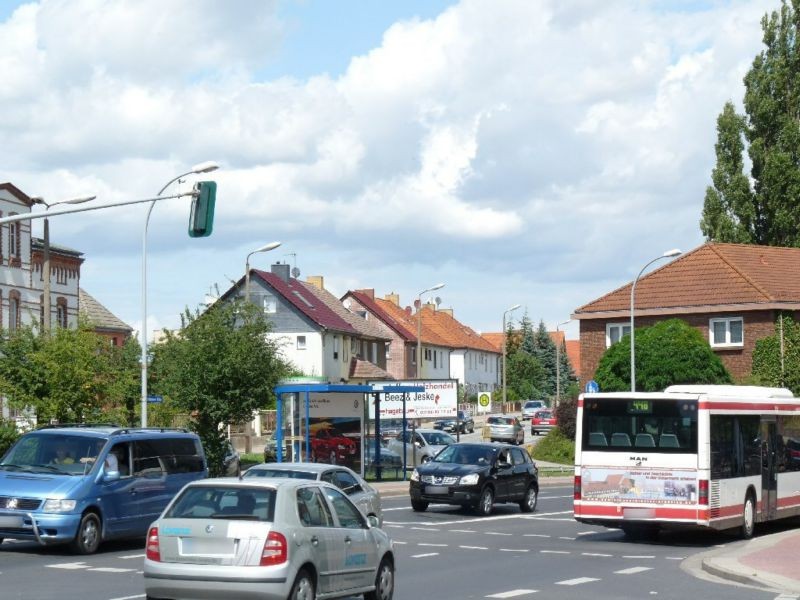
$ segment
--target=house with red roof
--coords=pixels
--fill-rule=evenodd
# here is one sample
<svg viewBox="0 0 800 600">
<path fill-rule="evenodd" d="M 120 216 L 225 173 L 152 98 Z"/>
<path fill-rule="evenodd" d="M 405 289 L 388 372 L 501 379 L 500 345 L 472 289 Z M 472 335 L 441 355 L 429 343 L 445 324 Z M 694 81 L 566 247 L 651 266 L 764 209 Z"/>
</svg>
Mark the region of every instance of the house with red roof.
<svg viewBox="0 0 800 600">
<path fill-rule="evenodd" d="M 634 318 L 636 328 L 648 326 L 665 319 L 680 318 L 699 330 L 735 380 L 742 381 L 751 374 L 753 351 L 758 340 L 776 334 L 780 326 L 781 315 L 788 314 L 796 321 L 800 316 L 800 249 L 725 243 L 706 243 L 640 278 L 636 284 Z M 581 382 L 593 379 L 600 360 L 608 347 L 629 333 L 631 282 L 576 309 L 572 317 L 580 322 Z"/>
</svg>

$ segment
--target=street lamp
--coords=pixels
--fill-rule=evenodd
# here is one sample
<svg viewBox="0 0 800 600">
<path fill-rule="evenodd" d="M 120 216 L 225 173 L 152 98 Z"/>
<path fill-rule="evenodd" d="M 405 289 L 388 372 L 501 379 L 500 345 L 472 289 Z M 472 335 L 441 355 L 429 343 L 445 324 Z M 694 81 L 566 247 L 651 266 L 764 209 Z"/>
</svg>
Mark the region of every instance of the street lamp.
<svg viewBox="0 0 800 600">
<path fill-rule="evenodd" d="M 147 427 L 147 372 L 148 368 L 147 359 L 147 273 L 146 269 L 147 263 L 146 257 L 147 249 L 147 234 L 150 216 L 157 200 L 153 200 L 148 209 L 143 231 L 142 248 L 142 315 L 141 340 L 141 427 Z M 162 187 L 156 196 L 160 196 L 171 184 L 185 176 L 193 174 L 207 173 L 218 169 L 218 164 L 208 161 L 196 165 L 190 170 L 171 179 Z"/>
<path fill-rule="evenodd" d="M 44 332 L 49 332 L 51 328 L 51 291 L 50 266 L 49 219 L 45 216 L 43 227 L 43 242 L 44 242 L 42 275 L 43 279 L 43 321 L 42 326 Z M 46 213 L 51 207 L 64 204 L 81 204 L 95 199 L 96 195 L 78 197 L 52 203 L 48 203 L 41 197 L 31 197 L 32 203 L 44 205 Z"/>
<path fill-rule="evenodd" d="M 635 335 L 634 328 L 634 316 L 635 288 L 638 280 L 647 267 L 659 260 L 666 258 L 672 258 L 678 256 L 683 252 L 679 249 L 672 249 L 653 259 L 644 266 L 639 273 L 632 284 L 630 302 L 630 350 L 631 372 L 631 391 L 635 392 L 636 377 L 635 372 L 635 350 L 634 339 Z"/>
<path fill-rule="evenodd" d="M 417 358 L 416 371 L 416 378 L 420 379 L 422 375 L 421 364 L 422 364 L 421 347 L 421 318 L 422 302 L 421 298 L 422 294 L 432 291 L 438 290 L 444 287 L 445 283 L 440 283 L 421 291 L 418 295 L 417 327 L 417 353 L 416 360 Z"/>
<path fill-rule="evenodd" d="M 557 340 L 556 341 L 556 399 L 555 406 L 557 407 L 560 402 L 560 350 L 561 344 L 557 334 L 556 336 Z M 568 324 L 572 320 L 570 319 L 563 322 L 557 324 L 556 329 L 556 333 L 558 333 L 560 326 Z"/>
<path fill-rule="evenodd" d="M 502 327 L 502 395 L 503 411 L 505 411 L 506 395 L 506 344 L 507 346 L 506 337 L 506 315 L 516 310 L 522 306 L 520 304 L 516 304 L 503 312 Z"/>
<path fill-rule="evenodd" d="M 249 303 L 250 291 L 250 271 L 249 260 L 252 255 L 256 253 L 267 252 L 275 249 L 281 246 L 281 242 L 276 241 L 267 244 L 249 253 L 246 258 L 246 267 L 245 290 L 245 301 Z"/>
</svg>

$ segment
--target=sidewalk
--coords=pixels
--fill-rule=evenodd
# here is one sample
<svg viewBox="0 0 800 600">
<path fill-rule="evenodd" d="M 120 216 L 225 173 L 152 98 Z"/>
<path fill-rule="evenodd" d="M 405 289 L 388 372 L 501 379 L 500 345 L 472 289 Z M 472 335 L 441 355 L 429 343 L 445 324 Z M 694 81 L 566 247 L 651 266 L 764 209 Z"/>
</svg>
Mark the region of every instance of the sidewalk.
<svg viewBox="0 0 800 600">
<path fill-rule="evenodd" d="M 800 594 L 800 530 L 791 530 L 778 533 L 766 535 L 738 543 L 719 551 L 712 552 L 702 559 L 702 569 L 712 575 L 736 582 L 788 593 Z"/>
</svg>

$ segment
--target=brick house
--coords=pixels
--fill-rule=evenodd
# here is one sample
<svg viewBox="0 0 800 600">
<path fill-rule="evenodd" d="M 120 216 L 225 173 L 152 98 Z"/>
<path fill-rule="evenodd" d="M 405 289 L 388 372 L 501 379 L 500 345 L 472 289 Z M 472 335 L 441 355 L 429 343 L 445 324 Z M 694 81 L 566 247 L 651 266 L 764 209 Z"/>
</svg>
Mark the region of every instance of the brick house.
<svg viewBox="0 0 800 600">
<path fill-rule="evenodd" d="M 133 329 L 117 317 L 110 311 L 82 288 L 79 289 L 80 315 L 92 328 L 94 332 L 106 338 L 112 346 L 122 346 L 125 342 L 132 334 Z"/>
<path fill-rule="evenodd" d="M 680 318 L 699 330 L 737 382 L 751 375 L 752 355 L 756 341 L 776 333 L 776 321 L 779 314 L 790 314 L 796 321 L 800 316 L 800 249 L 725 243 L 706 243 L 640 278 L 636 285 L 634 318 L 636 328 L 644 327 L 669 318 Z M 593 378 L 600 360 L 607 348 L 629 332 L 631 282 L 575 310 L 572 317 L 580 322 L 581 385 Z"/>
</svg>

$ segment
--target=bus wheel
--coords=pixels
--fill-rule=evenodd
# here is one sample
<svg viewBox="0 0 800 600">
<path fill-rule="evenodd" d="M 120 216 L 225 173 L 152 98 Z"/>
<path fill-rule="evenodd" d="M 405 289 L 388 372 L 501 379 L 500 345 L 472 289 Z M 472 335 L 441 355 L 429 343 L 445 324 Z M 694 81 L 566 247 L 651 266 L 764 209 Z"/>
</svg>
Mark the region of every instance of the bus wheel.
<svg viewBox="0 0 800 600">
<path fill-rule="evenodd" d="M 745 500 L 743 511 L 743 520 L 740 532 L 741 539 L 750 539 L 753 537 L 755 526 L 755 503 L 752 494 L 748 494 Z"/>
</svg>

